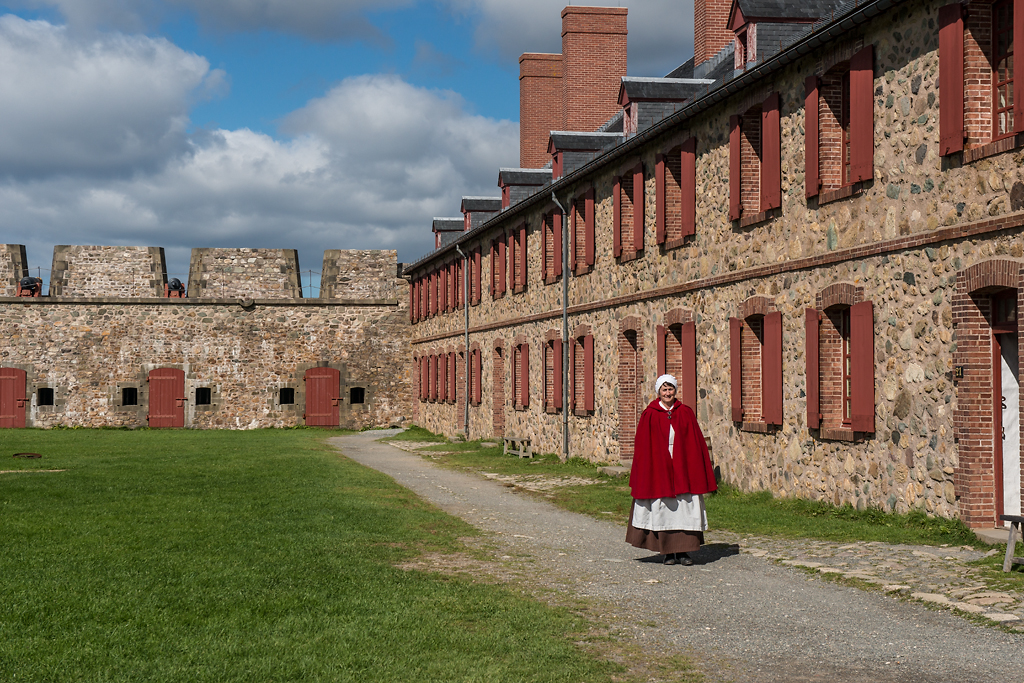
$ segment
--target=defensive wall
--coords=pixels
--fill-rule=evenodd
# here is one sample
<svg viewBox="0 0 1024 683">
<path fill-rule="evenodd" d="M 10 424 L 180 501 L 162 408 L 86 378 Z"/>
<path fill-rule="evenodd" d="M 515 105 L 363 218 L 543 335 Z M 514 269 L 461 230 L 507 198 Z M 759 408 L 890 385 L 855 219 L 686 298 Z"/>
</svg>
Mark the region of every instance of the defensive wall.
<svg viewBox="0 0 1024 683">
<path fill-rule="evenodd" d="M 400 423 L 412 418 L 411 383 L 406 359 L 409 355 L 407 304 L 395 297 L 399 267 L 396 251 L 327 251 L 321 298 L 301 298 L 296 251 L 264 249 L 194 249 L 188 298 L 166 298 L 162 248 L 149 247 L 56 247 L 50 297 L 16 298 L 13 274 L 25 275 L 24 248 L 14 244 L 0 247 L 0 339 L 0 369 L 24 371 L 24 426 L 147 426 L 151 413 L 151 372 L 160 369 L 179 370 L 184 382 L 172 399 L 179 402 L 185 428 L 286 427 L 307 424 L 307 381 L 310 371 L 325 377 L 326 422 L 352 428 Z"/>
<path fill-rule="evenodd" d="M 562 382 L 569 384 L 569 455 L 628 465 L 637 415 L 654 396 L 652 382 L 662 368 L 693 378 L 695 408 L 724 479 L 744 489 L 903 512 L 914 508 L 991 527 L 1021 489 L 1017 453 L 1000 453 L 993 389 L 995 334 L 1016 329 L 1016 312 L 1023 305 L 1024 133 L 1000 137 L 961 123 L 964 145 L 952 151 L 942 141 L 939 38 L 940 4 L 919 0 L 846 5 L 813 36 L 690 103 L 675 114 L 459 238 L 467 263 L 448 245 L 407 268 L 413 317 L 412 367 L 422 425 L 450 435 L 462 428 L 467 364 L 462 288 L 469 278 L 469 437 L 497 434 L 530 437 L 536 450 L 562 453 Z M 826 128 L 831 109 L 822 85 L 866 55 L 869 95 L 853 102 L 868 111 L 867 173 L 859 182 L 829 184 L 840 156 L 824 131 L 814 142 L 822 183 L 808 190 L 808 127 Z M 778 111 L 778 198 L 772 203 L 769 158 L 753 124 Z M 679 168 L 661 164 L 692 149 L 692 185 L 688 189 Z M 687 198 L 693 203 L 691 234 L 670 216 Z M 562 277 L 568 277 L 568 337 L 562 334 Z M 969 24 L 961 34 L 968 67 L 976 38 Z M 563 244 L 576 266 L 564 275 L 559 265 Z M 561 355 L 572 349 L 570 377 L 561 376 Z M 961 75 L 965 107 L 970 110 L 970 83 Z M 458 364 L 448 380 L 442 368 L 453 357 Z M 815 107 L 815 122 L 805 116 L 808 102 Z M 516 370 L 520 358 L 528 358 L 528 371 Z"/>
</svg>

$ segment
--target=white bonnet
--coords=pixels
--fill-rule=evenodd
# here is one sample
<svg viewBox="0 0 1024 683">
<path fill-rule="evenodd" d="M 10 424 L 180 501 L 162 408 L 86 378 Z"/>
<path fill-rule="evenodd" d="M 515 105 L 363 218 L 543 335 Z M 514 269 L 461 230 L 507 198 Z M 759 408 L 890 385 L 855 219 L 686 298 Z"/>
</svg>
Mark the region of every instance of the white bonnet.
<svg viewBox="0 0 1024 683">
<path fill-rule="evenodd" d="M 678 389 L 678 384 L 676 379 L 673 375 L 667 374 L 663 374 L 656 379 L 654 390 L 656 395 L 658 395 L 660 391 L 661 386 L 666 383 L 670 384 Z"/>
</svg>

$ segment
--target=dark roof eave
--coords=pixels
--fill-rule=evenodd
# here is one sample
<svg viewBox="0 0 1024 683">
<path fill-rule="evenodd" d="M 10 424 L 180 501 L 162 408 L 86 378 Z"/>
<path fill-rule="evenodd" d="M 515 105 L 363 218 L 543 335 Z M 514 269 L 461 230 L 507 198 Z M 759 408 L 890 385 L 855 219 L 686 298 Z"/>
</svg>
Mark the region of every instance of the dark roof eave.
<svg viewBox="0 0 1024 683">
<path fill-rule="evenodd" d="M 675 125 L 715 105 L 765 76 L 802 58 L 814 49 L 871 20 L 883 12 L 907 0 L 872 0 L 802 38 L 756 67 L 724 83 L 682 109 L 603 154 L 567 175 L 555 181 L 548 188 L 555 196 L 606 164 L 636 151 L 651 139 L 664 133 Z M 405 273 L 410 273 L 459 245 L 471 240 L 501 223 L 507 221 L 539 204 L 551 201 L 549 193 L 538 193 L 525 199 L 469 232 L 456 241 L 437 250 L 405 268 Z"/>
</svg>

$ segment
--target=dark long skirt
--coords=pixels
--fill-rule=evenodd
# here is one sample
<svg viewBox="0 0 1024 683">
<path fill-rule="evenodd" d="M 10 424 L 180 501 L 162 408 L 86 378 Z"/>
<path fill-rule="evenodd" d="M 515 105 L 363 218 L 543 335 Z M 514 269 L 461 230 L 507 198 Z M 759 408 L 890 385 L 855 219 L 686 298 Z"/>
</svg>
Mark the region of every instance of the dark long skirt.
<svg viewBox="0 0 1024 683">
<path fill-rule="evenodd" d="M 632 523 L 633 513 L 633 506 L 631 505 L 626 537 L 626 542 L 636 547 L 652 551 L 661 554 L 696 552 L 704 542 L 704 535 L 702 531 L 673 530 L 667 531 L 651 531 L 634 527 Z"/>
</svg>

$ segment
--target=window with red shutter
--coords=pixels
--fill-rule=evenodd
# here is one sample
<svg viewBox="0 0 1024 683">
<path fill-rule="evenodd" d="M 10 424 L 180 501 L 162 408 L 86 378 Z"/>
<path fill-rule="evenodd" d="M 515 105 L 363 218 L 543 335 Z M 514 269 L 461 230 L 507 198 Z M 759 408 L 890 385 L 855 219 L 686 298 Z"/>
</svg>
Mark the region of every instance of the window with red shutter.
<svg viewBox="0 0 1024 683">
<path fill-rule="evenodd" d="M 693 320 L 680 325 L 680 339 L 681 371 L 678 378 L 680 386 L 680 400 L 696 413 L 697 409 L 696 340 L 696 328 Z"/>
<path fill-rule="evenodd" d="M 874 66 L 873 45 L 868 45 L 854 55 L 850 61 L 849 84 L 849 131 L 850 183 L 872 180 L 873 176 L 874 131 L 873 127 L 874 109 L 873 91 L 874 87 Z"/>
<path fill-rule="evenodd" d="M 527 228 L 524 223 L 519 230 L 519 254 L 517 260 L 518 272 L 517 277 L 518 291 L 525 291 L 528 280 L 527 266 L 528 260 L 527 235 Z"/>
<path fill-rule="evenodd" d="M 621 256 L 623 252 L 622 244 L 623 228 L 623 216 L 624 212 L 623 201 L 624 188 L 623 177 L 616 175 L 613 180 L 613 255 L 616 259 Z"/>
<path fill-rule="evenodd" d="M 680 189 L 680 202 L 681 238 L 695 234 L 696 220 L 696 137 L 691 137 L 682 144 L 679 157 L 680 163 L 679 185 Z"/>
<path fill-rule="evenodd" d="M 824 309 L 807 309 L 805 315 L 805 345 L 807 376 L 807 411 L 809 429 L 819 429 L 819 439 L 853 440 L 855 432 L 874 433 L 874 400 L 873 305 L 871 301 L 855 302 L 859 296 L 851 285 L 838 284 L 828 287 L 819 294 L 819 301 L 823 300 Z"/>
<path fill-rule="evenodd" d="M 965 133 L 964 126 L 964 33 L 963 6 L 957 2 L 939 8 L 939 59 L 940 155 L 946 156 L 963 150 Z"/>
<path fill-rule="evenodd" d="M 781 426 L 783 415 L 783 384 L 782 361 L 782 319 L 781 312 L 768 312 L 763 319 L 762 368 L 762 410 L 763 420 L 766 424 Z"/>
<path fill-rule="evenodd" d="M 815 74 L 806 78 L 805 83 L 805 196 L 809 198 L 818 195 L 820 187 L 819 164 L 819 79 Z"/>
<path fill-rule="evenodd" d="M 850 335 L 851 415 L 852 429 L 857 432 L 874 433 L 875 398 L 874 394 L 873 313 L 872 301 L 864 301 L 850 306 Z"/>
<path fill-rule="evenodd" d="M 762 104 L 761 125 L 760 202 L 760 212 L 781 208 L 781 139 L 780 116 L 780 99 L 778 93 L 771 93 Z"/>
<path fill-rule="evenodd" d="M 562 360 L 563 346 L 561 338 L 552 340 L 553 348 L 553 377 L 554 385 L 553 389 L 554 395 L 554 408 L 560 411 L 563 407 L 563 362 Z"/>
<path fill-rule="evenodd" d="M 589 334 L 584 337 L 583 343 L 584 361 L 584 409 L 588 412 L 593 412 L 595 408 L 594 393 L 594 340 L 592 335 Z"/>
<path fill-rule="evenodd" d="M 594 266 L 596 254 L 595 233 L 595 192 L 594 188 L 590 188 L 584 194 L 585 238 L 585 263 L 588 268 Z"/>
<path fill-rule="evenodd" d="M 658 325 L 656 329 L 657 355 L 657 373 L 660 376 L 666 373 L 667 361 L 667 341 L 666 336 L 667 332 L 666 327 L 662 325 Z"/>
<path fill-rule="evenodd" d="M 730 384 L 731 406 L 731 418 L 733 422 L 743 422 L 742 392 L 742 320 L 738 318 L 730 318 Z"/>
<path fill-rule="evenodd" d="M 562 275 L 563 255 L 562 257 L 563 246 L 563 216 L 560 210 L 555 210 L 550 215 L 551 219 L 552 237 L 553 278 L 557 278 Z"/>
<path fill-rule="evenodd" d="M 457 364 L 458 360 L 458 354 L 453 351 L 449 353 L 449 390 L 448 392 L 449 402 L 453 404 L 457 402 L 458 394 L 458 383 L 457 379 L 458 375 L 458 368 Z"/>
<path fill-rule="evenodd" d="M 733 114 L 730 118 L 730 145 L 729 184 L 730 190 L 729 219 L 734 221 L 740 219 L 742 213 L 741 180 L 742 165 L 741 160 L 741 127 L 740 123 L 741 117 Z"/>
<path fill-rule="evenodd" d="M 633 212 L 632 223 L 633 231 L 631 249 L 634 254 L 644 250 L 645 206 L 645 186 L 642 162 L 639 162 L 633 171 L 632 186 L 632 206 Z"/>
<path fill-rule="evenodd" d="M 658 153 L 655 159 L 655 220 L 656 224 L 655 228 L 657 244 L 664 244 L 666 240 L 667 229 L 666 222 L 667 218 L 666 213 L 666 193 L 668 190 L 666 178 L 666 162 L 665 155 Z"/>
<path fill-rule="evenodd" d="M 473 380 L 472 384 L 473 390 L 473 403 L 478 406 L 482 403 L 482 354 L 481 349 L 477 348 L 472 352 Z"/>
<path fill-rule="evenodd" d="M 523 409 L 529 408 L 529 399 L 530 395 L 529 388 L 529 344 L 525 343 L 520 346 L 520 367 L 521 371 L 520 390 L 520 404 Z"/>
<path fill-rule="evenodd" d="M 819 388 L 819 328 L 821 316 L 818 310 L 813 308 L 807 308 L 805 312 L 805 365 L 806 387 L 805 387 L 808 428 L 815 429 L 819 428 L 821 416 L 820 411 Z"/>
</svg>

